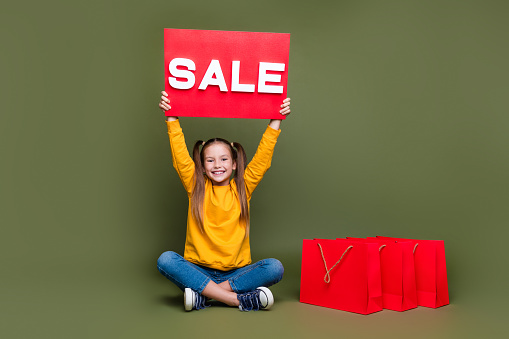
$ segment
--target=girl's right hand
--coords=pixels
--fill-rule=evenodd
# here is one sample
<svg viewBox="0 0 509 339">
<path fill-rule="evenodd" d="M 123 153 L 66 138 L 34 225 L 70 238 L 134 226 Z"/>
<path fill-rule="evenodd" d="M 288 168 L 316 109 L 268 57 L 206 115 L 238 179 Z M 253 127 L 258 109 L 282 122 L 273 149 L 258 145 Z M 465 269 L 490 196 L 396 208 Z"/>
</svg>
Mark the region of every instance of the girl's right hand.
<svg viewBox="0 0 509 339">
<path fill-rule="evenodd" d="M 162 91 L 161 94 L 162 94 L 160 104 L 159 102 L 159 107 L 163 110 L 164 114 L 165 112 L 171 109 L 171 106 L 169 105 L 170 101 L 168 98 L 168 94 L 164 91 Z"/>
<path fill-rule="evenodd" d="M 164 91 L 162 91 L 161 94 L 162 94 L 160 104 L 159 102 L 159 106 L 163 111 L 165 113 L 171 109 L 171 106 L 169 105 L 170 101 L 169 97 L 168 99 L 168 94 Z M 167 119 L 167 121 L 173 121 L 177 119 L 177 117 L 173 116 L 168 116 Z"/>
</svg>

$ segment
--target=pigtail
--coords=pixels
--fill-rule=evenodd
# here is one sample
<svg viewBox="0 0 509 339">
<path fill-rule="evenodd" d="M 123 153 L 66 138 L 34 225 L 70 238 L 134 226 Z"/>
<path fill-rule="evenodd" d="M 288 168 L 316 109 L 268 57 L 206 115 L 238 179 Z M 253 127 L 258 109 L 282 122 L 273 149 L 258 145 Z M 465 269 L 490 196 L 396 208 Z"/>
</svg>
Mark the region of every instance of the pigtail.
<svg viewBox="0 0 509 339">
<path fill-rule="evenodd" d="M 244 172 L 246 167 L 247 159 L 246 154 L 241 144 L 235 142 L 231 144 L 236 152 L 232 152 L 235 156 L 236 165 L 236 169 L 234 177 L 236 183 L 238 195 L 239 200 L 241 209 L 240 220 L 244 222 L 246 226 L 246 238 L 249 233 L 250 220 L 246 189 L 244 179 Z"/>
<path fill-rule="evenodd" d="M 200 150 L 200 146 L 204 143 L 202 140 L 198 140 L 195 144 L 193 148 L 193 160 L 195 164 L 194 185 L 192 193 L 191 203 L 192 209 L 192 215 L 195 220 L 198 224 L 202 233 L 204 232 L 203 221 L 203 205 L 205 189 L 204 169 L 201 158 Z"/>
</svg>

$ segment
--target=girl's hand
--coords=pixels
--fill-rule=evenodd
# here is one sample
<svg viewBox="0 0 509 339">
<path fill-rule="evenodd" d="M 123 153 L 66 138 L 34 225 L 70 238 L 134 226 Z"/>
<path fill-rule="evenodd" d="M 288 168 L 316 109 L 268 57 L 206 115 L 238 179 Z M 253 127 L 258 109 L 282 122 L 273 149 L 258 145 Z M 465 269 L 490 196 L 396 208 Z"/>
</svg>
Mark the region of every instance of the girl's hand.
<svg viewBox="0 0 509 339">
<path fill-rule="evenodd" d="M 164 114 L 165 112 L 171 109 L 171 106 L 169 105 L 170 101 L 168 98 L 168 94 L 164 91 L 162 91 L 161 94 L 162 94 L 160 104 L 159 102 L 159 107 L 163 110 Z"/>
<path fill-rule="evenodd" d="M 290 110 L 290 98 L 286 98 L 285 100 L 284 98 L 283 104 L 279 107 L 281 107 L 280 114 L 285 115 L 289 115 L 291 111 Z"/>
<path fill-rule="evenodd" d="M 168 94 L 164 91 L 162 91 L 161 94 L 162 94 L 160 104 L 159 102 L 159 106 L 163 111 L 165 113 L 171 109 L 170 103 L 170 99 L 168 98 Z M 177 119 L 177 117 L 169 116 L 168 118 L 167 116 L 167 121 L 173 121 Z"/>
<path fill-rule="evenodd" d="M 279 112 L 281 113 L 279 114 L 285 115 L 285 116 L 290 114 L 290 98 L 287 98 L 283 100 L 283 104 L 280 106 L 281 108 Z M 281 121 L 283 120 L 279 119 L 272 119 L 271 121 L 270 119 L 269 126 L 272 128 L 276 130 L 279 130 Z"/>
</svg>

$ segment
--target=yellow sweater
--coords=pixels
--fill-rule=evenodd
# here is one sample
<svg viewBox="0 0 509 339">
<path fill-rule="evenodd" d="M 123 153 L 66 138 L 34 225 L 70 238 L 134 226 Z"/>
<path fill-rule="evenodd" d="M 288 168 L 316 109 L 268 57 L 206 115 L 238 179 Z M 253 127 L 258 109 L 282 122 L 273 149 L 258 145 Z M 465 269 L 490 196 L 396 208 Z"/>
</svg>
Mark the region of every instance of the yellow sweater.
<svg viewBox="0 0 509 339">
<path fill-rule="evenodd" d="M 205 194 L 203 206 L 204 232 L 202 233 L 197 223 L 192 216 L 191 201 L 194 179 L 194 173 L 195 165 L 187 149 L 183 133 L 178 120 L 167 123 L 174 167 L 177 171 L 189 198 L 186 240 L 184 258 L 191 262 L 211 268 L 225 271 L 245 266 L 251 263 L 251 258 L 249 238 L 245 236 L 246 232 L 245 225 L 240 223 L 240 205 L 237 195 L 236 181 L 231 180 L 229 185 L 223 186 L 213 186 L 209 178 L 205 176 Z M 275 130 L 268 126 L 253 158 L 246 168 L 244 176 L 248 205 L 253 192 L 265 173 L 270 168 L 273 151 L 281 130 Z"/>
</svg>

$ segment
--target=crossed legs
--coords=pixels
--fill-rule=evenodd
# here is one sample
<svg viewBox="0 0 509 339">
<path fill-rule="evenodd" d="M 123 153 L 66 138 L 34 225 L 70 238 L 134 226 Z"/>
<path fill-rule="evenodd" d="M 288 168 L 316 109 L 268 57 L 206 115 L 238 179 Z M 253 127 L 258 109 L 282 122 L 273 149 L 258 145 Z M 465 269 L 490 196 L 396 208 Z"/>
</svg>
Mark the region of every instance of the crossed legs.
<svg viewBox="0 0 509 339">
<path fill-rule="evenodd" d="M 239 302 L 237 298 L 237 293 L 233 292 L 233 291 L 228 281 L 224 281 L 219 284 L 217 284 L 211 280 L 206 286 L 203 290 L 201 294 L 207 297 L 221 302 L 226 304 L 230 306 L 239 306 Z"/>
<path fill-rule="evenodd" d="M 157 262 L 157 266 L 160 273 L 177 285 L 182 290 L 189 288 L 206 297 L 213 299 L 231 306 L 238 306 L 239 302 L 237 298 L 237 293 L 243 293 L 252 291 L 261 286 L 267 287 L 281 281 L 284 270 L 282 265 L 277 259 L 267 259 L 261 260 L 253 264 L 229 271 L 220 271 L 201 266 L 191 263 L 175 252 L 167 251 L 160 256 Z"/>
</svg>

